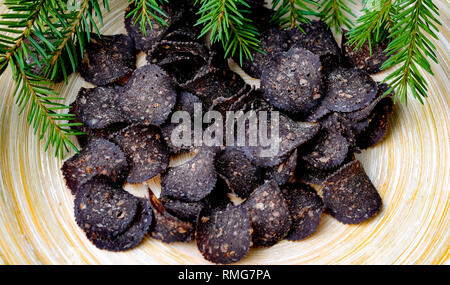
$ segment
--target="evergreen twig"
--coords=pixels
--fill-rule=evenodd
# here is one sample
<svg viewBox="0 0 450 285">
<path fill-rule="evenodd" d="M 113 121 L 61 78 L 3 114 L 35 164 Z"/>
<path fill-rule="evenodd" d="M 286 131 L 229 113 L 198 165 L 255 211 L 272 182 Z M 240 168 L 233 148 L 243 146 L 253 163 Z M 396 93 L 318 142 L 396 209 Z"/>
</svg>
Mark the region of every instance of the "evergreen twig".
<svg viewBox="0 0 450 285">
<path fill-rule="evenodd" d="M 399 0 L 397 8 L 398 9 L 393 18 L 393 23 L 395 23 L 390 30 L 388 38 L 390 42 L 386 50 L 391 57 L 383 64 L 382 68 L 387 69 L 399 64 L 401 66 L 388 75 L 384 81 L 389 83 L 391 87 L 386 93 L 396 90 L 396 98 L 400 98 L 402 102 L 406 102 L 407 96 L 407 91 L 409 87 L 414 97 L 423 103 L 423 98 L 427 96 L 428 84 L 423 76 L 419 71 L 419 66 L 433 76 L 434 75 L 427 57 L 437 63 L 436 48 L 435 44 L 427 37 L 432 37 L 437 40 L 438 25 L 441 25 L 437 18 L 439 14 L 437 6 L 430 0 Z"/>
<path fill-rule="evenodd" d="M 310 7 L 313 6 L 318 6 L 317 2 L 310 0 L 272 0 L 272 8 L 275 12 L 272 21 L 277 22 L 283 28 L 289 27 L 290 28 L 298 27 L 302 32 L 304 32 L 300 25 L 302 23 L 309 23 L 309 19 L 306 17 L 313 16 L 317 16 L 321 15 Z"/>
<path fill-rule="evenodd" d="M 375 46 L 382 41 L 386 40 L 393 23 L 393 19 L 392 18 L 396 11 L 394 3 L 394 0 L 380 0 L 377 7 L 372 6 L 370 7 L 365 6 L 363 10 L 364 14 L 357 20 L 357 25 L 348 32 L 349 44 L 353 46 L 356 50 L 360 49 L 367 41 L 371 50 L 372 46 Z"/>
<path fill-rule="evenodd" d="M 155 20 L 159 24 L 163 26 L 169 26 L 165 20 L 169 16 L 160 8 L 165 4 L 166 4 L 170 1 L 166 0 L 128 0 L 129 4 L 130 3 L 134 2 L 134 9 L 129 12 L 126 17 L 131 17 L 133 18 L 135 26 L 138 22 L 140 25 L 140 30 L 144 37 L 147 33 L 147 24 L 152 30 L 153 28 L 152 20 Z"/>
<path fill-rule="evenodd" d="M 355 17 L 351 10 L 346 3 L 342 0 L 323 0 L 320 2 L 321 10 L 321 16 L 322 20 L 328 24 L 328 27 L 334 27 L 336 33 L 339 33 L 341 28 L 345 27 L 350 28 L 354 27 L 350 17 Z"/>
<path fill-rule="evenodd" d="M 195 25 L 204 25 L 200 37 L 210 33 L 210 37 L 211 43 L 221 42 L 225 51 L 225 57 L 229 56 L 233 57 L 237 50 L 239 55 L 240 63 L 242 65 L 244 55 L 247 59 L 252 59 L 252 51 L 262 52 L 259 45 L 259 33 L 245 14 L 250 12 L 245 8 L 251 8 L 244 0 L 197 0 L 195 4 L 200 4 L 198 13 L 200 17 Z"/>
<path fill-rule="evenodd" d="M 79 47 L 81 56 L 83 56 L 83 50 L 90 37 L 90 32 L 94 30 L 99 33 L 98 28 L 94 21 L 94 13 L 102 21 L 100 8 L 97 0 L 83 0 L 75 10 L 69 10 L 67 5 L 72 3 L 50 0 L 8 0 L 4 3 L 12 13 L 1 15 L 0 30 L 5 33 L 0 33 L 0 70 L 4 70 L 8 64 L 11 68 L 16 86 L 14 94 L 21 113 L 29 106 L 28 121 L 33 128 L 35 134 L 39 134 L 40 141 L 48 133 L 48 138 L 45 147 L 46 151 L 51 144 L 55 149 L 55 155 L 62 157 L 69 147 L 78 152 L 76 147 L 70 142 L 70 136 L 83 134 L 70 128 L 81 124 L 71 122 L 75 117 L 70 114 L 59 114 L 58 111 L 68 109 L 66 105 L 59 103 L 62 99 L 50 86 L 51 82 L 60 71 L 67 80 L 66 61 L 62 55 L 64 51 L 69 58 L 71 67 L 75 71 L 79 61 L 75 42 Z M 36 66 L 42 67 L 41 74 L 35 74 Z M 106 0 L 103 6 L 108 7 Z"/>
</svg>

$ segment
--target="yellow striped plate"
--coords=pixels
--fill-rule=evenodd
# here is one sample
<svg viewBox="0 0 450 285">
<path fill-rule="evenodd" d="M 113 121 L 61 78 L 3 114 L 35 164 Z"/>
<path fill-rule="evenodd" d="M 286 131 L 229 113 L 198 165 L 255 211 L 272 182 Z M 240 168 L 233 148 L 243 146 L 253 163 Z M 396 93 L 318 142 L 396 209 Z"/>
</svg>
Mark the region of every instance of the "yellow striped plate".
<svg viewBox="0 0 450 285">
<path fill-rule="evenodd" d="M 408 105 L 397 105 L 391 120 L 391 128 L 387 140 L 358 156 L 383 199 L 384 206 L 380 214 L 368 221 L 359 225 L 343 225 L 327 215 L 323 216 L 318 231 L 306 240 L 298 242 L 283 241 L 268 249 L 252 249 L 249 255 L 239 263 L 244 264 L 441 264 L 449 262 L 449 238 L 450 148 L 449 131 L 450 125 L 449 62 L 447 57 L 450 53 L 449 32 L 448 28 L 450 12 L 448 0 L 433 1 L 439 6 L 443 25 L 437 41 L 439 65 L 432 64 L 436 77 L 425 75 L 430 85 L 430 97 L 423 106 L 411 99 Z M 0 263 L 9 264 L 200 264 L 207 263 L 196 249 L 195 243 L 169 245 L 147 238 L 136 249 L 121 253 L 115 253 L 99 250 L 90 243 L 76 224 L 73 215 L 73 197 L 65 187 L 63 179 L 59 171 L 62 161 L 44 152 L 44 142 L 38 143 L 26 121 L 25 116 L 21 116 L 12 96 L 14 86 L 11 80 L 11 74 L 8 69 L 0 78 Z M 123 16 L 126 0 L 111 0 L 111 13 L 106 15 L 102 34 L 124 33 Z M 77 75 L 71 75 L 67 85 L 62 84 L 55 87 L 67 98 L 66 104 L 73 101 L 80 87 L 89 85 Z M 126 188 L 135 194 L 144 195 L 145 185 Z M 158 189 L 158 178 L 147 183 L 154 189 Z M 0 13 L 5 12 L 5 6 L 0 3 Z M 138 63 L 143 64 L 145 60 L 141 55 Z M 352 6 L 357 15 L 360 7 Z M 376 79 L 384 77 L 379 74 Z"/>
</svg>

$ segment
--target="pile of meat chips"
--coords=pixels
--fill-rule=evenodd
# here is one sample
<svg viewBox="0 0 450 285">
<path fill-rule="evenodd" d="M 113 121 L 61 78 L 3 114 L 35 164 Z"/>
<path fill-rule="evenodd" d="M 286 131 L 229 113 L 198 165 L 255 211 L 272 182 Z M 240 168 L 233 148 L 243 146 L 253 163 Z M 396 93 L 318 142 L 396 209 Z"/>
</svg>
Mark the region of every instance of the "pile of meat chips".
<svg viewBox="0 0 450 285">
<path fill-rule="evenodd" d="M 200 29 L 192 25 L 197 21 L 191 1 L 171 1 L 164 12 L 169 15 L 168 26 L 155 25 L 144 36 L 129 16 L 124 19 L 128 35 L 92 36 L 80 70 L 82 77 L 97 86 L 90 88 L 81 88 L 70 109 L 80 124 L 76 128 L 86 134 L 78 137 L 81 151 L 65 161 L 61 169 L 67 185 L 74 197 L 74 214 L 76 222 L 96 248 L 112 251 L 123 251 L 137 247 L 146 236 L 164 243 L 194 242 L 205 259 L 213 263 L 228 264 L 241 260 L 255 247 L 269 247 L 283 240 L 300 241 L 314 234 L 324 213 L 345 224 L 359 224 L 376 215 L 382 206 L 381 198 L 355 154 L 380 142 L 386 136 L 393 107 L 392 94 L 386 95 L 389 86 L 375 82 L 367 72 L 378 72 L 386 57 L 380 48 L 371 55 L 364 46 L 359 52 L 347 45 L 345 37 L 340 48 L 326 24 L 316 20 L 300 26 L 304 33 L 298 28 L 283 30 L 269 22 L 258 26 L 262 35 L 261 45 L 265 53 L 255 53 L 253 62 L 243 61 L 242 70 L 262 81 L 259 89 L 252 88 L 237 74 L 230 70 L 221 48 L 199 39 Z M 225 116 L 230 112 L 267 111 L 267 139 L 271 138 L 271 112 L 279 111 L 278 150 L 268 157 L 262 154 L 268 145 L 223 145 L 181 145 L 175 144 L 170 137 L 179 124 L 170 120 L 175 111 L 186 111 L 192 122 L 199 106 L 202 114 L 212 109 Z M 145 183 L 157 176 L 162 190 L 157 196 L 150 189 L 147 198 L 137 197 L 124 190 L 126 184 Z M 260 11 L 263 18 L 271 19 L 272 11 L 263 7 L 260 1 L 249 1 L 254 10 Z M 146 54 L 147 65 L 136 67 L 136 55 L 139 51 Z M 169 160 L 182 156 L 186 159 L 173 163 Z M 203 122 L 201 129 L 205 130 L 212 125 Z M 125 14 L 135 9 L 131 3 Z"/>
</svg>

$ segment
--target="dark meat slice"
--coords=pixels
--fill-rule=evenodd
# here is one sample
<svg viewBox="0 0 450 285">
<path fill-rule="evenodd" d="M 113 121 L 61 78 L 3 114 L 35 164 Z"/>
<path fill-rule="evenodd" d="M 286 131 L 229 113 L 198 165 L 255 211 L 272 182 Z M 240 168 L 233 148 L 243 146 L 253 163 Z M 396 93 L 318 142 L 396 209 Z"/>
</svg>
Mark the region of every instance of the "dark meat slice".
<svg viewBox="0 0 450 285">
<path fill-rule="evenodd" d="M 376 95 L 374 99 L 368 106 L 359 110 L 353 112 L 343 113 L 340 114 L 346 118 L 356 121 L 358 121 L 366 119 L 372 114 L 374 109 L 380 102 L 381 101 L 388 97 L 393 98 L 395 93 L 391 92 L 385 96 L 382 95 L 390 89 L 389 85 L 385 83 L 378 83 L 378 90 Z"/>
<path fill-rule="evenodd" d="M 340 169 L 326 179 L 323 184 L 323 200 L 326 207 L 330 214 L 342 223 L 349 224 L 355 224 L 363 222 L 374 215 L 380 210 L 382 203 L 381 197 L 365 172 L 362 165 L 359 161 L 355 160 L 340 168 Z"/>
<path fill-rule="evenodd" d="M 227 194 L 231 192 L 231 191 L 225 181 L 219 176 L 218 175 L 216 184 L 210 194 L 209 194 L 203 199 L 200 201 L 204 204 L 204 208 L 211 210 L 224 209 L 229 205 L 231 204 L 231 201 Z"/>
<path fill-rule="evenodd" d="M 148 200 L 144 199 L 138 199 L 138 211 L 134 220 L 130 228 L 121 234 L 115 237 L 111 238 L 107 238 L 100 235 L 94 232 L 86 232 L 87 238 L 97 247 L 101 249 L 112 251 L 123 251 L 131 249 L 135 247 L 142 242 L 150 227 L 152 223 L 153 218 L 153 214 L 151 209 Z"/>
<path fill-rule="evenodd" d="M 245 85 L 245 83 L 239 75 L 228 69 L 220 69 L 214 72 L 209 72 L 201 73 L 193 79 L 180 86 L 197 95 L 202 101 L 207 110 L 213 103 L 215 99 L 221 97 L 225 98 L 230 97 L 238 93 Z"/>
<path fill-rule="evenodd" d="M 149 124 L 159 126 L 165 122 L 169 116 L 176 102 L 177 93 L 172 81 L 162 69 L 156 65 L 146 65 L 136 70 L 123 89 L 124 90 L 116 100 L 116 105 L 122 112 L 125 117 L 134 123 L 147 125 Z"/>
<path fill-rule="evenodd" d="M 261 78 L 262 70 L 267 66 L 270 61 L 270 58 L 275 54 L 279 52 L 283 52 L 287 50 L 287 38 L 288 36 L 286 31 L 282 30 L 277 26 L 272 27 L 266 29 L 268 30 L 261 31 L 260 48 L 264 53 L 257 51 L 252 54 L 252 60 L 248 59 L 244 60 L 242 68 L 246 73 L 255 78 Z M 238 64 L 240 62 L 240 58 L 235 58 L 235 60 Z"/>
<path fill-rule="evenodd" d="M 92 232 L 104 237 L 114 237 L 128 229 L 136 214 L 138 206 L 138 199 L 110 181 L 103 178 L 94 178 L 80 187 L 76 194 L 74 205 L 74 211 L 77 224 L 85 231 Z"/>
<path fill-rule="evenodd" d="M 391 114 L 393 110 L 393 101 L 391 98 L 387 97 L 380 102 L 374 110 L 373 113 L 374 115 L 365 129 L 356 136 L 356 142 L 359 148 L 364 149 L 368 148 L 377 144 L 382 141 L 385 137 L 388 131 L 389 127 L 389 119 Z"/>
<path fill-rule="evenodd" d="M 88 82 L 98 85 L 106 85 L 114 82 L 123 83 L 131 74 L 136 68 L 136 59 L 134 41 L 126 35 L 111 35 L 113 36 L 102 35 L 100 39 L 97 34 L 91 34 L 90 42 L 86 46 L 86 50 L 80 68 L 80 75 Z"/>
<path fill-rule="evenodd" d="M 119 184 L 123 182 L 128 174 L 129 169 L 125 155 L 117 145 L 104 139 L 96 139 L 91 142 L 77 154 L 65 161 L 62 167 L 62 171 L 66 182 L 66 184 L 73 194 L 75 194 L 80 186 L 90 180 L 94 177 L 100 175 L 108 177 L 114 182 Z"/>
<path fill-rule="evenodd" d="M 160 199 L 164 207 L 169 213 L 182 220 L 190 222 L 195 224 L 201 211 L 204 206 L 202 202 L 188 202 L 165 198 L 167 199 Z"/>
<path fill-rule="evenodd" d="M 215 167 L 217 172 L 225 181 L 232 192 L 233 192 L 241 198 L 247 198 L 253 190 L 257 188 L 261 179 L 261 170 L 252 163 L 241 150 L 234 148 L 228 148 L 218 155 L 215 161 Z"/>
<path fill-rule="evenodd" d="M 366 73 L 357 69 L 349 68 L 339 68 L 332 70 L 327 79 L 328 88 L 327 93 L 323 100 L 324 106 L 330 110 L 340 112 L 351 112 L 362 109 L 370 104 L 377 94 L 378 87 L 375 81 Z"/>
<path fill-rule="evenodd" d="M 319 224 L 322 213 L 324 210 L 324 205 L 321 198 L 316 193 L 312 187 L 302 183 L 290 183 L 292 184 L 287 184 L 282 188 L 282 192 L 287 202 L 292 219 L 292 226 L 286 238 L 287 240 L 296 241 L 304 239 L 315 232 Z"/>
<path fill-rule="evenodd" d="M 125 122 L 126 120 L 121 114 L 120 110 L 117 109 L 115 105 L 115 101 L 119 94 L 118 88 L 112 86 L 104 87 L 100 86 L 95 88 L 85 89 L 87 88 L 81 88 L 76 99 L 76 109 L 79 120 L 92 129 L 99 129 L 104 128 L 112 124 L 117 123 Z"/>
<path fill-rule="evenodd" d="M 161 130 L 163 137 L 165 141 L 168 146 L 171 153 L 177 153 L 183 150 L 191 150 L 193 146 L 194 138 L 194 129 L 193 125 L 194 121 L 195 105 L 198 104 L 198 110 L 201 110 L 202 103 L 200 99 L 196 96 L 186 91 L 183 91 L 178 94 L 178 99 L 173 111 L 174 113 L 178 111 L 184 111 L 188 113 L 190 119 L 190 123 L 191 129 L 190 128 L 191 136 L 191 142 L 187 145 L 176 145 L 172 140 L 172 135 L 174 131 L 179 128 L 183 128 L 186 122 L 172 123 L 170 120 L 161 126 Z M 200 113 L 201 117 L 204 115 Z M 187 132 L 189 130 L 184 130 Z M 173 119 L 173 113 L 172 116 Z"/>
<path fill-rule="evenodd" d="M 156 63 L 156 64 L 160 62 L 166 58 L 171 55 L 177 55 L 198 56 L 202 58 L 205 62 L 208 60 L 209 56 L 207 49 L 205 46 L 197 42 L 182 42 L 176 41 L 162 40 L 155 45 L 153 49 L 149 52 L 148 57 L 149 62 Z"/>
<path fill-rule="evenodd" d="M 205 198 L 213 189 L 217 181 L 216 172 L 214 166 L 214 159 L 215 153 L 203 147 L 193 158 L 184 164 L 170 168 L 162 178 L 161 186 L 162 188 L 161 193 L 162 197 L 168 197 L 185 201 L 195 202 Z"/>
<path fill-rule="evenodd" d="M 300 26 L 304 33 L 297 28 L 294 28 L 289 31 L 288 42 L 290 47 L 300 47 L 308 50 L 319 56 L 326 73 L 339 62 L 340 54 L 339 47 L 331 31 L 328 27 L 327 24 L 321 21 L 311 21 L 310 25 L 303 22 Z"/>
<path fill-rule="evenodd" d="M 323 169 L 332 169 L 337 167 L 342 164 L 347 156 L 349 148 L 349 145 L 345 137 L 344 137 L 337 131 L 323 129 L 311 143 L 311 145 L 308 150 L 303 150 L 303 159 L 310 163 L 310 164 L 316 168 Z"/>
<path fill-rule="evenodd" d="M 322 185 L 323 181 L 325 181 L 327 177 L 336 171 L 336 169 L 325 170 L 323 169 L 316 168 L 312 165 L 299 157 L 297 164 L 297 166 L 295 172 L 295 177 L 299 180 L 303 182 L 309 183 L 317 185 Z"/>
<path fill-rule="evenodd" d="M 131 168 L 130 172 L 127 178 L 127 182 L 132 183 L 139 183 L 144 182 L 154 177 L 165 170 L 169 164 L 169 153 L 158 128 L 151 126 L 145 126 L 133 125 L 123 129 L 118 132 L 111 135 L 110 139 L 119 145 L 120 147 L 126 155 Z"/>
<path fill-rule="evenodd" d="M 279 114 L 279 133 L 274 135 L 271 134 L 272 130 L 272 116 L 274 116 L 274 112 L 269 113 L 271 118 L 267 120 L 267 135 L 269 146 L 262 145 L 260 137 L 256 146 L 251 146 L 249 137 L 252 133 L 248 127 L 246 129 L 246 145 L 244 148 L 246 154 L 253 162 L 256 166 L 267 167 L 272 167 L 283 162 L 294 149 L 311 139 L 320 130 L 320 124 L 316 123 L 301 122 L 297 122 L 284 115 Z M 273 127 L 276 131 L 276 123 Z"/>
<path fill-rule="evenodd" d="M 196 242 L 199 250 L 205 259 L 211 262 L 221 264 L 228 264 L 236 262 L 242 259 L 248 252 L 251 245 L 251 240 L 252 230 L 250 222 L 250 217 L 248 211 L 242 207 L 230 206 L 223 210 L 218 210 L 208 213 L 208 211 L 202 212 L 197 224 L 196 233 Z"/>
<path fill-rule="evenodd" d="M 289 157 L 284 161 L 280 164 L 266 170 L 264 177 L 265 180 L 272 180 L 272 179 L 280 186 L 286 184 L 293 175 L 297 164 L 297 162 L 298 152 L 296 148 Z"/>
<path fill-rule="evenodd" d="M 265 67 L 262 72 L 261 79 L 261 88 L 263 91 L 263 95 L 266 100 L 275 107 L 292 114 L 307 112 L 316 106 L 322 96 L 320 92 L 322 81 L 321 64 L 318 56 L 305 49 L 299 48 L 292 48 L 288 51 L 283 53 L 278 53 L 272 57 L 270 61 Z"/>
<path fill-rule="evenodd" d="M 225 120 L 226 117 L 226 111 L 237 111 L 241 109 L 246 103 L 253 100 L 255 95 L 254 89 L 249 85 L 246 84 L 239 92 L 234 95 L 230 97 L 219 97 L 213 100 L 213 103 L 209 110 L 219 111 L 222 115 Z"/>
<path fill-rule="evenodd" d="M 291 227 L 291 219 L 287 203 L 282 194 L 276 182 L 272 180 L 270 180 L 255 190 L 248 198 L 243 205 L 249 212 L 253 230 L 252 239 L 254 246 L 271 246 L 284 238 L 288 233 Z"/>
<path fill-rule="evenodd" d="M 154 213 L 154 224 L 151 230 L 151 236 L 165 243 L 180 242 L 187 242 L 192 240 L 194 235 L 194 227 L 192 223 L 185 221 L 183 221 L 172 215 L 166 210 L 162 204 L 150 190 L 150 200 Z"/>
</svg>

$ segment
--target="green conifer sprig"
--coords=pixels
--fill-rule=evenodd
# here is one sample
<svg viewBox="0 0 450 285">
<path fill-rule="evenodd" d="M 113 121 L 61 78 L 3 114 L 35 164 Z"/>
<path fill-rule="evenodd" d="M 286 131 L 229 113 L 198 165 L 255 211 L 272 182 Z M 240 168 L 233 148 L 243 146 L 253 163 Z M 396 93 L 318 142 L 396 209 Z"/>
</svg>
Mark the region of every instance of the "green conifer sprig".
<svg viewBox="0 0 450 285">
<path fill-rule="evenodd" d="M 386 52 L 391 57 L 381 66 L 384 70 L 398 65 L 399 67 L 388 75 L 383 82 L 388 82 L 391 87 L 385 94 L 395 91 L 397 99 L 407 102 L 408 87 L 414 97 L 423 103 L 423 98 L 427 97 L 428 84 L 423 76 L 419 71 L 419 67 L 433 75 L 428 58 L 437 63 L 436 47 L 429 37 L 438 38 L 436 34 L 440 23 L 437 18 L 439 14 L 438 9 L 431 0 L 382 0 L 373 5 L 365 7 L 363 16 L 358 19 L 358 25 L 348 32 L 350 43 L 358 49 L 367 41 L 370 48 L 384 40 L 389 42 Z M 369 1 L 365 1 L 366 6 Z"/>
<path fill-rule="evenodd" d="M 3 71 L 8 64 L 11 68 L 16 87 L 13 94 L 22 114 L 28 107 L 28 121 L 41 141 L 47 133 L 46 151 L 50 146 L 54 147 L 55 155 L 62 157 L 69 148 L 78 151 L 76 147 L 70 142 L 70 136 L 83 134 L 70 128 L 81 124 L 72 122 L 75 116 L 69 114 L 61 114 L 61 110 L 70 108 L 62 103 L 63 98 L 51 88 L 52 81 L 58 75 L 62 74 L 67 81 L 68 65 L 73 71 L 77 68 L 84 51 L 85 45 L 90 40 L 90 31 L 100 32 L 94 20 L 97 16 L 102 23 L 102 17 L 99 3 L 94 0 L 71 1 L 39 0 L 6 0 L 5 4 L 11 13 L 0 15 L 0 70 Z M 104 0 L 103 5 L 108 9 L 108 4 Z M 36 74 L 37 69 L 40 73 Z"/>
<path fill-rule="evenodd" d="M 238 52 L 241 65 L 244 57 L 252 59 L 252 51 L 260 51 L 259 40 L 259 33 L 246 14 L 250 13 L 249 9 L 250 7 L 245 0 L 197 0 L 196 3 L 199 7 L 197 14 L 201 15 L 196 24 L 197 25 L 204 25 L 200 37 L 210 33 L 210 39 L 211 43 L 221 42 L 225 52 L 225 57 L 229 56 L 233 57 Z"/>
<path fill-rule="evenodd" d="M 363 10 L 363 15 L 357 19 L 356 26 L 348 32 L 348 40 L 350 45 L 354 46 L 357 50 L 363 46 L 367 42 L 371 48 L 382 41 L 386 40 L 393 23 L 393 17 L 396 12 L 395 0 L 381 0 L 375 5 L 370 5 L 366 0 Z"/>
<path fill-rule="evenodd" d="M 334 27 L 336 33 L 340 33 L 341 29 L 345 27 L 349 29 L 353 27 L 353 24 L 350 17 L 355 17 L 351 10 L 346 3 L 342 0 L 323 0 L 320 2 L 321 12 L 321 16 L 322 20 L 328 24 L 328 27 Z M 348 1 L 352 3 L 354 1 Z"/>
<path fill-rule="evenodd" d="M 283 28 L 292 28 L 297 27 L 303 32 L 304 32 L 300 25 L 302 23 L 309 23 L 308 17 L 313 16 L 319 16 L 320 14 L 315 10 L 311 7 L 318 7 L 318 3 L 314 1 L 310 0 L 272 0 L 272 8 L 275 12 L 272 21 L 276 22 Z"/>
<path fill-rule="evenodd" d="M 153 30 L 153 25 L 152 20 L 163 26 L 168 26 L 166 20 L 168 16 L 161 8 L 170 1 L 166 0 L 128 0 L 129 3 L 134 3 L 135 8 L 128 13 L 126 17 L 130 17 L 134 20 L 134 24 L 140 23 L 140 30 L 144 37 L 147 33 L 147 25 Z"/>
<path fill-rule="evenodd" d="M 396 91 L 396 95 L 402 102 L 406 102 L 407 98 L 407 91 L 409 87 L 414 97 L 423 104 L 423 98 L 427 97 L 428 83 L 419 71 L 419 67 L 434 76 L 428 58 L 437 63 L 436 48 L 435 44 L 427 37 L 432 37 L 437 40 L 438 25 L 441 25 L 437 18 L 439 15 L 438 9 L 431 0 L 402 0 L 398 2 L 398 10 L 393 19 L 394 24 L 390 30 L 388 38 L 390 42 L 386 50 L 391 57 L 382 65 L 384 70 L 399 64 L 401 66 L 388 75 L 384 81 L 389 82 L 391 89 Z"/>
</svg>

